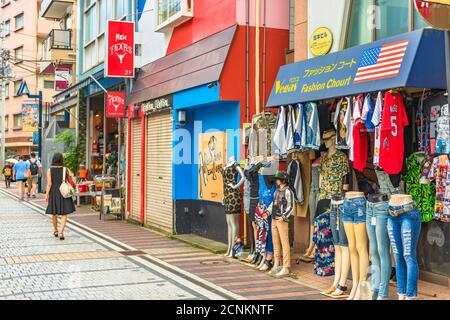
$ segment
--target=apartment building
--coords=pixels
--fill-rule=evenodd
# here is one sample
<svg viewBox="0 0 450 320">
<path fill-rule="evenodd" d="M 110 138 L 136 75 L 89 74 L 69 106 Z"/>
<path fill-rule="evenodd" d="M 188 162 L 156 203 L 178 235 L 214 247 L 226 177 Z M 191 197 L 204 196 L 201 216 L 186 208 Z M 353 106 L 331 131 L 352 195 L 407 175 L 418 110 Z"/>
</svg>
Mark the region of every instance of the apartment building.
<svg viewBox="0 0 450 320">
<path fill-rule="evenodd" d="M 22 108 L 23 103 L 38 103 L 24 96 L 15 96 L 22 81 L 26 81 L 29 91 L 33 94 L 42 89 L 44 105 L 51 100 L 54 93 L 54 76 L 40 73 L 40 66 L 38 62 L 40 58 L 40 45 L 52 29 L 59 29 L 59 23 L 55 21 L 42 19 L 39 15 L 40 1 L 14 0 L 0 0 L 0 21 L 3 26 L 1 31 L 5 34 L 5 44 L 10 53 L 9 64 L 14 78 L 9 79 L 6 88 L 6 141 L 5 145 L 7 157 L 28 154 L 33 151 L 37 150 L 37 135 L 23 129 Z"/>
</svg>

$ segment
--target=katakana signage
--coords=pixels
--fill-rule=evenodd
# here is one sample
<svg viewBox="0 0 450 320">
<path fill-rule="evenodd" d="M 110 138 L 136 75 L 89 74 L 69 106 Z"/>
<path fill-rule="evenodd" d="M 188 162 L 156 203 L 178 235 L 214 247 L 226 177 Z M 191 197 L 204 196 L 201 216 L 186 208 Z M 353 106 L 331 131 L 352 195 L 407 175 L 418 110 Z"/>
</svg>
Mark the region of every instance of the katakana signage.
<svg viewBox="0 0 450 320">
<path fill-rule="evenodd" d="M 114 77 L 133 78 L 135 74 L 134 63 L 134 54 L 135 40 L 134 38 L 135 26 L 134 22 L 122 21 L 108 21 L 107 34 L 107 49 L 106 58 L 105 77 Z"/>
</svg>

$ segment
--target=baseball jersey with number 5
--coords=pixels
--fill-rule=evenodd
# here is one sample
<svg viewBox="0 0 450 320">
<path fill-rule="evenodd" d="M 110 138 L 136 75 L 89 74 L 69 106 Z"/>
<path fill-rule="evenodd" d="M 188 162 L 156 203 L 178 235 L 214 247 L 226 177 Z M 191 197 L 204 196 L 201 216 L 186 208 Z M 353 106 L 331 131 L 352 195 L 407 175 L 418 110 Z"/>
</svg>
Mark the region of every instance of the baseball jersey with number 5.
<svg viewBox="0 0 450 320">
<path fill-rule="evenodd" d="M 404 127 L 409 124 L 405 108 L 401 94 L 398 92 L 391 93 L 389 90 L 385 95 L 384 100 L 384 106 L 382 114 L 380 145 L 380 152 L 379 165 L 387 174 L 397 174 L 402 171 L 404 152 Z"/>
</svg>

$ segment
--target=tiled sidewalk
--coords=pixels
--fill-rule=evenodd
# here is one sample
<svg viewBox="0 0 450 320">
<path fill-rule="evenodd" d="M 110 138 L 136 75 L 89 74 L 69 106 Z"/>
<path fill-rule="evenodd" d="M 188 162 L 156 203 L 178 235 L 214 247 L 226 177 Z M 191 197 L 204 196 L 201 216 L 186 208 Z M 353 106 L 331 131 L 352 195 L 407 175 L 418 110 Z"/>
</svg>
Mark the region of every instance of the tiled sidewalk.
<svg viewBox="0 0 450 320">
<path fill-rule="evenodd" d="M 297 266 L 293 260 L 293 270 L 297 275 L 297 279 L 276 279 L 254 269 L 235 260 L 211 253 L 205 250 L 199 249 L 177 240 L 172 239 L 148 229 L 132 224 L 117 220 L 113 217 L 107 216 L 99 220 L 98 213 L 94 213 L 88 206 L 78 207 L 76 213 L 71 215 L 69 219 L 77 222 L 99 232 L 159 259 L 246 298 L 258 300 L 265 299 L 329 299 L 318 292 L 329 287 L 333 280 L 332 277 L 324 278 L 313 275 L 312 264 L 301 263 Z M 440 286 L 420 281 L 419 285 L 420 299 L 426 300 L 435 299 L 450 299 L 450 289 Z M 45 202 L 42 195 L 31 202 L 44 206 Z M 395 299 L 396 287 L 391 285 L 391 298 Z M 8 191 L 16 192 L 14 188 Z"/>
</svg>

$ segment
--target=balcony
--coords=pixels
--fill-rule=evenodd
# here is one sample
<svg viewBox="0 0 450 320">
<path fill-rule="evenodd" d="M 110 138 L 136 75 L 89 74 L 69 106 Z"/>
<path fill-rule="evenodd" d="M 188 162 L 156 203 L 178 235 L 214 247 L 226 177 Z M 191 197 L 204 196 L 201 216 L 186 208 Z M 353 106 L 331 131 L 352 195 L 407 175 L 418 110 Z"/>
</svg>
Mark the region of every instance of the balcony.
<svg viewBox="0 0 450 320">
<path fill-rule="evenodd" d="M 66 13 L 68 8 L 72 6 L 74 2 L 73 0 L 43 0 L 41 4 L 41 17 L 49 19 L 60 19 L 64 17 Z"/>
<path fill-rule="evenodd" d="M 165 32 L 189 20 L 193 17 L 193 0 L 156 0 L 155 3 L 156 10 L 155 29 L 156 32 Z"/>
<path fill-rule="evenodd" d="M 48 35 L 45 40 L 41 44 L 41 53 L 40 72 L 46 74 L 54 72 L 54 66 L 64 64 L 75 64 L 75 52 L 72 46 L 72 30 L 67 30 L 53 29 Z"/>
</svg>

